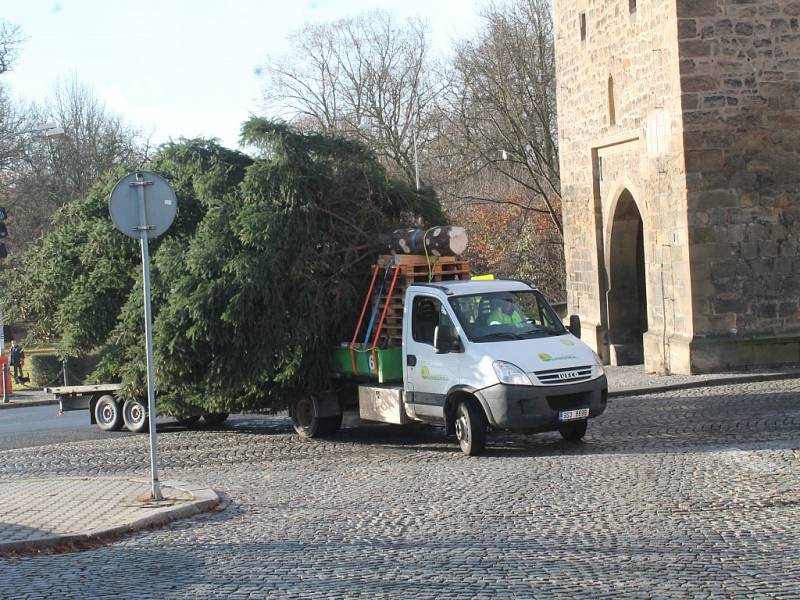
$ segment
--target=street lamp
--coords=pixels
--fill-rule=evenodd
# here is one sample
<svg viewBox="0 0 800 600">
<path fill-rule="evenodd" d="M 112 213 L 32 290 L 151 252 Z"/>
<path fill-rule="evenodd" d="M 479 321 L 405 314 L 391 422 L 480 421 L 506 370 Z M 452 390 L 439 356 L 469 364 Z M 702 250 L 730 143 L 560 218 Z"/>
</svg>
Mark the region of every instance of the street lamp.
<svg viewBox="0 0 800 600">
<path fill-rule="evenodd" d="M 43 133 L 48 139 L 65 139 L 68 137 L 64 128 L 53 123 L 47 123 L 38 126 L 25 133 Z"/>
<path fill-rule="evenodd" d="M 64 128 L 54 123 L 44 123 L 25 130 L 10 133 L 9 137 L 13 137 L 22 136 L 28 134 L 42 134 L 49 139 L 68 139 L 68 136 Z"/>
</svg>

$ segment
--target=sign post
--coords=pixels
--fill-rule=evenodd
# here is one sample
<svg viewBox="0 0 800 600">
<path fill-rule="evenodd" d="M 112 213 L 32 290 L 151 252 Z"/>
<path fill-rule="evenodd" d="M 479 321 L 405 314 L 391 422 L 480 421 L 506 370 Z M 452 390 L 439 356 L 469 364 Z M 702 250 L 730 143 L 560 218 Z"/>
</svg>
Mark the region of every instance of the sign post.
<svg viewBox="0 0 800 600">
<path fill-rule="evenodd" d="M 169 184 L 159 175 L 149 172 L 135 172 L 127 175 L 120 180 L 113 189 L 109 202 L 109 208 L 112 220 L 118 229 L 127 236 L 140 239 L 142 257 L 145 334 L 148 400 L 148 408 L 151 478 L 151 497 L 154 501 L 163 499 L 158 478 L 157 459 L 155 380 L 153 362 L 153 346 L 150 279 L 149 238 L 154 238 L 166 231 L 173 222 L 177 212 L 177 199 Z"/>
<path fill-rule="evenodd" d="M 0 359 L 0 383 L 2 383 L 2 398 L 0 401 L 4 404 L 9 402 L 7 395 L 7 376 L 6 363 L 4 360 Z M 2 309 L 0 309 L 0 358 L 2 357 L 5 352 L 5 345 L 4 332 L 5 324 Z M 1 207 L 0 210 L 4 210 Z"/>
</svg>

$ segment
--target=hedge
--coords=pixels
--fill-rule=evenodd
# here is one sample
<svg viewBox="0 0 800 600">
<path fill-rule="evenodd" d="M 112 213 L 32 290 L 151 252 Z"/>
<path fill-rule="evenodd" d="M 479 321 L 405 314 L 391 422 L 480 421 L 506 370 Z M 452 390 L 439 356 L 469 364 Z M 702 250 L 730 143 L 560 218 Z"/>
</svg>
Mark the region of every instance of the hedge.
<svg viewBox="0 0 800 600">
<path fill-rule="evenodd" d="M 25 374 L 30 373 L 31 380 L 30 384 L 34 387 L 57 386 L 64 384 L 61 358 L 54 354 L 35 354 L 27 357 L 24 369 Z M 81 358 L 68 358 L 67 363 L 67 369 L 70 385 L 81 385 L 89 374 L 95 369 L 100 359 L 100 355 L 91 355 Z"/>
</svg>

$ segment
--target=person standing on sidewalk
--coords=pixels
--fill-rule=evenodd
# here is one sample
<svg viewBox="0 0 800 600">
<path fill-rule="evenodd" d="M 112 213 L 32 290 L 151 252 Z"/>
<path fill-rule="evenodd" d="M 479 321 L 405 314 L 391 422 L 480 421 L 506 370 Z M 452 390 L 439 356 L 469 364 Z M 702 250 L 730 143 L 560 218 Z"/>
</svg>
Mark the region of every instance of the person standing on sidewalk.
<svg viewBox="0 0 800 600">
<path fill-rule="evenodd" d="M 14 382 L 18 384 L 20 383 L 23 377 L 22 367 L 24 366 L 24 362 L 25 356 L 24 351 L 21 346 L 17 344 L 16 340 L 11 340 L 11 344 L 9 354 L 10 363 L 13 369 Z"/>
</svg>

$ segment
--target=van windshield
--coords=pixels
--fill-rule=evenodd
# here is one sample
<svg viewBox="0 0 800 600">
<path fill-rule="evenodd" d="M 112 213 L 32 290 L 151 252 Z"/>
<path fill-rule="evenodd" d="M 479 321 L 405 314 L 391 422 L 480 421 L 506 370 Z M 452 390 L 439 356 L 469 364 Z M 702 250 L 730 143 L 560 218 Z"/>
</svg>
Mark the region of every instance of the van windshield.
<svg viewBox="0 0 800 600">
<path fill-rule="evenodd" d="M 566 331 L 561 321 L 539 291 L 504 291 L 453 297 L 449 300 L 461 326 L 470 341 L 481 342 L 527 339 L 546 336 L 563 335 Z"/>
</svg>

